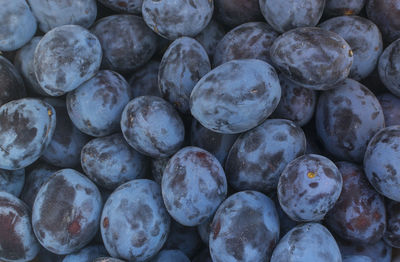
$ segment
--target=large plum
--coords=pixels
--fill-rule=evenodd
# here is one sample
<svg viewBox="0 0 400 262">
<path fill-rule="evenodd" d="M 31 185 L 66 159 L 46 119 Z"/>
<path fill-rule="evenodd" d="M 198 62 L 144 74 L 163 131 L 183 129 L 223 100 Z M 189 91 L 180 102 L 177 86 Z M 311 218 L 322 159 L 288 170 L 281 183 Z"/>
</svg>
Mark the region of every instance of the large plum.
<svg viewBox="0 0 400 262">
<path fill-rule="evenodd" d="M 161 185 L 164 202 L 168 211 L 173 218 L 181 224 L 187 226 L 196 226 L 202 223 L 212 215 L 220 204 L 225 198 L 227 194 L 227 183 L 224 171 L 218 160 L 210 153 L 200 148 L 194 147 L 185 147 L 177 152 L 169 161 L 164 171 Z"/>
<path fill-rule="evenodd" d="M 322 90 L 330 89 L 335 84 L 345 79 L 349 74 L 353 60 L 353 53 L 350 46 L 342 37 L 335 33 L 320 28 L 312 27 L 305 27 L 291 30 L 283 34 L 276 39 L 270 49 L 270 55 L 273 63 L 286 77 L 302 86 L 313 89 Z"/>
<path fill-rule="evenodd" d="M 145 261 L 157 254 L 165 242 L 169 231 L 170 222 L 170 218 L 163 203 L 160 188 L 154 181 L 143 179 L 136 179 L 123 184 L 116 189 L 109 197 L 104 206 L 101 218 L 101 232 L 104 244 L 111 256 L 137 262 Z"/>
<path fill-rule="evenodd" d="M 297 158 L 288 164 L 280 176 L 277 190 L 280 204 L 284 212 L 293 220 L 302 222 L 305 221 L 317 221 L 322 220 L 329 210 L 334 206 L 340 195 L 343 183 L 341 173 L 332 161 L 325 157 L 320 155 L 309 154 Z"/>
<path fill-rule="evenodd" d="M 241 133 L 255 127 L 261 123 L 274 111 L 278 104 L 281 96 L 281 90 L 278 77 L 274 68 L 266 62 L 255 59 L 244 59 L 242 60 L 233 60 L 219 66 L 201 78 L 192 91 L 190 98 L 191 113 L 203 126 L 215 132 L 227 134 Z"/>
<path fill-rule="evenodd" d="M 398 97 L 400 97 L 400 38 L 389 45 L 383 52 L 379 59 L 378 67 L 378 71 L 380 79 L 386 88 L 391 92 Z"/>
<path fill-rule="evenodd" d="M 24 98 L 9 102 L 0 107 L 0 168 L 4 169 L 13 170 L 19 169 L 28 166 L 38 159 L 44 151 L 52 139 L 55 130 L 56 122 L 56 113 L 54 108 L 48 104 L 38 99 L 30 98 Z"/>
<path fill-rule="evenodd" d="M 219 207 L 214 217 L 211 227 L 209 239 L 210 252 L 213 261 L 218 262 L 237 262 L 235 261 L 258 262 L 269 261 L 272 252 L 279 239 L 279 220 L 275 205 L 271 199 L 263 194 L 256 191 L 242 191 L 231 196 L 224 201 Z"/>
<path fill-rule="evenodd" d="M 268 119 L 265 122 L 240 136 L 233 145 L 230 151 L 225 164 L 225 169 L 229 184 L 238 191 L 249 190 L 254 190 L 264 192 L 269 192 L 276 189 L 280 175 L 287 164 L 296 158 L 304 154 L 306 149 L 306 139 L 304 133 L 301 128 L 289 120 L 279 119 Z"/>
<path fill-rule="evenodd" d="M 347 79 L 344 81 L 335 85 L 334 89 L 325 91 L 320 95 L 316 110 L 315 119 L 317 133 L 327 151 L 334 155 L 337 159 L 349 161 L 362 162 L 368 142 L 376 132 L 385 126 L 383 112 L 378 100 L 370 90 L 355 80 Z"/>
</svg>

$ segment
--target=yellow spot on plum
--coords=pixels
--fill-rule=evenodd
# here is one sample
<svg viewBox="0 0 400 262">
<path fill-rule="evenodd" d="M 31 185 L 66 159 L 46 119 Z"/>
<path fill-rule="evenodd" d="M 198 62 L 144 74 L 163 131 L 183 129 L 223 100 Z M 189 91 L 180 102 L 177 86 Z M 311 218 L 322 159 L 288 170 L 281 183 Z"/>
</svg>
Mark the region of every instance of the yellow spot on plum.
<svg viewBox="0 0 400 262">
<path fill-rule="evenodd" d="M 308 178 L 312 178 L 316 177 L 316 173 L 312 172 L 308 172 L 307 175 Z"/>
</svg>

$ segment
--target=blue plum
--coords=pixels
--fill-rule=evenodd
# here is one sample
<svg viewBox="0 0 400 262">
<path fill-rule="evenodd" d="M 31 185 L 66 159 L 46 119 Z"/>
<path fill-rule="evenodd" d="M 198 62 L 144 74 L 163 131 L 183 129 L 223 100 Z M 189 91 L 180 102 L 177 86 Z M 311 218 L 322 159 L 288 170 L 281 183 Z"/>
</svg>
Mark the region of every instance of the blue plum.
<svg viewBox="0 0 400 262">
<path fill-rule="evenodd" d="M 377 26 L 369 20 L 365 18 L 357 16 L 340 16 L 325 21 L 318 26 L 322 28 L 337 33 L 349 44 L 353 52 L 353 63 L 350 72 L 349 77 L 355 80 L 359 80 L 368 76 L 375 68 L 383 48 L 382 36 Z"/>
<path fill-rule="evenodd" d="M 157 49 L 158 40 L 157 35 L 152 32 L 146 25 L 141 17 L 134 15 L 111 15 L 103 18 L 97 21 L 91 29 L 92 33 L 97 36 L 101 44 L 103 51 L 103 56 L 102 67 L 119 72 L 121 71 L 125 72 L 135 70 L 149 61 Z"/>
<path fill-rule="evenodd" d="M 246 190 L 254 190 L 264 192 L 269 192 L 276 189 L 280 175 L 288 163 L 305 153 L 306 147 L 306 139 L 304 133 L 301 128 L 291 121 L 282 119 L 267 119 L 264 123 L 241 135 L 234 143 L 230 151 L 225 164 L 225 170 L 229 184 L 235 189 L 239 191 Z"/>
<path fill-rule="evenodd" d="M 131 98 L 131 91 L 129 85 L 123 76 L 113 71 L 107 70 L 102 70 L 97 73 L 92 78 L 81 85 L 76 89 L 67 95 L 66 103 L 69 116 L 74 125 L 82 132 L 92 136 L 99 137 L 109 135 L 115 132 L 119 131 L 119 125 L 123 109 L 127 105 Z"/>
<path fill-rule="evenodd" d="M 189 37 L 180 37 L 173 42 L 164 53 L 160 64 L 158 76 L 158 82 L 161 93 L 165 99 L 175 106 L 179 111 L 185 114 L 190 113 L 189 101 L 191 92 L 198 81 L 211 70 L 211 67 L 208 55 L 202 45 L 194 39 Z"/>
<path fill-rule="evenodd" d="M 25 169 L 20 169 L 11 171 L 9 170 L 0 169 L 0 191 L 3 191 L 11 194 L 17 197 L 19 197 L 22 191 L 25 181 Z"/>
<path fill-rule="evenodd" d="M 153 180 L 160 185 L 161 185 L 162 177 L 164 170 L 169 160 L 169 158 L 160 158 L 158 159 L 152 159 L 150 165 L 151 172 Z"/>
<path fill-rule="evenodd" d="M 341 194 L 343 181 L 341 173 L 332 161 L 325 157 L 320 155 L 309 154 L 297 158 L 288 164 L 280 176 L 278 186 L 278 198 L 281 206 L 285 213 L 293 220 L 301 222 L 310 221 L 318 221 L 323 219 L 327 213 L 334 205 Z"/>
<path fill-rule="evenodd" d="M 163 203 L 160 188 L 154 181 L 143 179 L 137 179 L 128 182 L 118 187 L 109 197 L 104 206 L 101 218 L 101 232 L 104 244 L 111 256 L 137 262 L 145 261 L 158 253 L 161 249 L 167 238 L 170 224 L 170 218 Z"/>
<path fill-rule="evenodd" d="M 101 64 L 102 52 L 100 43 L 96 36 L 92 34 L 87 30 L 82 27 L 75 25 L 65 25 L 56 28 L 45 34 L 38 44 L 34 53 L 34 60 L 33 64 L 35 75 L 42 90 L 52 96 L 60 96 L 75 89 L 80 85 L 91 78 L 98 70 Z"/>
<path fill-rule="evenodd" d="M 97 11 L 97 6 L 95 0 L 76 0 L 72 1 L 56 0 L 49 1 L 45 0 L 27 0 L 35 16 L 39 23 L 39 28 L 45 33 L 57 27 L 70 24 L 77 25 L 87 28 L 91 26 L 96 19 Z"/>
<path fill-rule="evenodd" d="M 185 226 L 196 226 L 202 223 L 214 213 L 217 208 L 227 195 L 227 183 L 224 171 L 218 160 L 210 153 L 200 148 L 194 147 L 185 147 L 172 156 L 164 170 L 161 186 L 164 202 L 169 213 L 176 221 Z"/>
<path fill-rule="evenodd" d="M 232 195 L 223 202 L 218 208 L 211 225 L 211 232 L 209 238 L 209 244 L 212 261 L 219 262 L 234 262 L 239 261 L 254 262 L 269 261 L 273 250 L 279 239 L 279 218 L 274 204 L 272 200 L 263 194 L 255 191 L 243 191 Z"/>
<path fill-rule="evenodd" d="M 34 63 L 34 56 L 35 50 L 38 44 L 42 38 L 42 36 L 36 36 L 28 43 L 17 51 L 14 60 L 15 67 L 20 71 L 26 86 L 29 90 L 34 92 L 43 96 L 47 96 L 48 95 L 40 86 L 38 82 L 35 74 Z"/>
<path fill-rule="evenodd" d="M 121 126 L 122 132 L 129 145 L 142 154 L 155 158 L 165 158 L 175 153 L 181 146 L 184 140 L 184 136 L 185 132 L 183 123 L 178 113 L 171 104 L 161 98 L 153 96 L 140 96 L 130 101 L 124 109 L 121 118 Z"/>
<path fill-rule="evenodd" d="M 168 237 L 163 248 L 168 250 L 170 249 L 179 250 L 183 252 L 186 256 L 190 258 L 194 256 L 201 246 L 202 242 L 198 233 L 196 227 L 188 227 L 184 226 L 173 220 L 172 219 L 169 232 Z"/>
<path fill-rule="evenodd" d="M 220 161 L 221 165 L 224 165 L 225 161 L 232 146 L 236 140 L 239 134 L 223 134 L 214 132 L 206 128 L 200 124 L 197 120 L 193 119 L 191 129 L 190 140 L 190 144 L 194 146 L 202 148 L 211 153 Z"/>
<path fill-rule="evenodd" d="M 0 190 L 0 230 L 1 234 L 0 241 L 0 259 L 7 262 L 12 261 L 27 262 L 32 260 L 38 254 L 40 246 L 36 239 L 32 229 L 29 210 L 25 204 L 15 196 Z"/>
<path fill-rule="evenodd" d="M 341 195 L 333 208 L 328 212 L 325 223 L 331 230 L 341 237 L 359 243 L 374 243 L 380 240 L 383 236 L 386 230 L 386 210 L 384 200 L 372 187 L 369 183 L 361 167 L 349 162 L 337 162 L 336 165 L 341 173 L 343 180 L 343 185 Z"/>
<path fill-rule="evenodd" d="M 260 10 L 259 1 L 257 0 L 214 0 L 215 4 L 215 8 L 216 18 L 222 23 L 227 26 L 231 28 L 238 26 L 244 23 L 256 21 L 261 21 L 263 17 Z"/>
<path fill-rule="evenodd" d="M 370 257 L 366 256 L 347 256 L 343 258 L 343 262 L 373 262 L 373 261 Z"/>
<path fill-rule="evenodd" d="M 282 93 L 280 101 L 276 109 L 271 116 L 271 118 L 281 118 L 290 120 L 294 122 L 300 126 L 304 126 L 306 124 L 310 121 L 314 114 L 317 100 L 316 92 L 311 89 L 302 87 L 296 84 L 281 74 L 279 76 Z"/>
<path fill-rule="evenodd" d="M 36 196 L 32 211 L 32 224 L 34 232 L 40 244 L 53 253 L 63 255 L 78 251 L 90 242 L 97 232 L 100 219 L 102 204 L 100 193 L 95 184 L 82 174 L 72 169 L 63 169 L 54 173 L 48 181 L 41 187 Z"/>
<path fill-rule="evenodd" d="M 388 245 L 382 240 L 372 244 L 365 244 L 354 242 L 350 242 L 342 240 L 338 238 L 337 241 L 338 244 L 343 257 L 352 256 L 365 256 L 370 257 L 372 261 L 387 262 L 392 262 L 392 248 Z"/>
<path fill-rule="evenodd" d="M 41 156 L 42 159 L 52 165 L 65 168 L 74 168 L 80 164 L 80 153 L 83 147 L 89 140 L 89 136 L 81 132 L 74 126 L 69 117 L 66 106 L 65 101 L 61 99 L 51 98 L 45 98 L 44 101 L 52 106 L 56 112 L 56 126 L 53 138 Z"/>
<path fill-rule="evenodd" d="M 383 111 L 385 121 L 385 125 L 386 127 L 394 125 L 400 125 L 400 98 L 397 97 L 389 93 L 384 93 L 379 95 L 378 94 L 377 98 L 379 101 Z"/>
<path fill-rule="evenodd" d="M 161 250 L 155 257 L 150 260 L 150 262 L 190 262 L 190 260 L 182 251 L 178 250 Z"/>
<path fill-rule="evenodd" d="M 400 8 L 398 0 L 368 0 L 365 7 L 366 13 L 368 18 L 374 22 L 379 28 L 382 33 L 384 40 L 389 43 L 394 41 L 400 37 Z"/>
<path fill-rule="evenodd" d="M 36 32 L 37 27 L 37 23 L 35 18 L 29 6 L 25 0 L 15 0 L 11 1 L 7 0 L 0 0 L 0 6 L 2 7 L 0 10 L 0 51 L 12 51 L 18 49 L 27 43 L 32 39 Z"/>
<path fill-rule="evenodd" d="M 317 261 L 320 262 L 342 262 L 342 257 L 337 243 L 329 231 L 323 226 L 317 223 L 307 223 L 298 226 L 289 231 L 279 242 L 272 255 L 271 262 L 284 262 L 288 261 L 305 262 Z"/>
<path fill-rule="evenodd" d="M 324 12 L 325 15 L 331 16 L 352 15 L 357 15 L 363 8 L 366 2 L 366 0 L 326 0 Z"/>
<path fill-rule="evenodd" d="M 264 22 L 248 22 L 250 23 L 241 24 L 230 31 L 219 41 L 214 53 L 213 62 L 214 67 L 229 61 L 239 59 L 259 59 L 269 63 L 271 63 L 269 49 L 274 41 L 278 36 L 279 34 L 271 28 L 271 26 Z"/>
<path fill-rule="evenodd" d="M 196 1 L 190 0 L 161 1 L 157 0 L 143 0 L 142 11 L 143 18 L 149 28 L 161 36 L 170 40 L 173 40 L 179 37 L 184 36 L 194 37 L 206 27 L 210 21 L 214 10 L 214 2 L 207 0 L 200 0 Z"/>
<path fill-rule="evenodd" d="M 23 168 L 31 164 L 39 158 L 50 142 L 54 134 L 56 123 L 56 113 L 54 108 L 48 104 L 38 99 L 30 98 L 25 98 L 9 102 L 0 107 L 0 168 L 10 170 L 14 170 Z"/>
<path fill-rule="evenodd" d="M 398 125 L 387 127 L 382 129 L 373 136 L 369 143 L 364 156 L 364 170 L 369 181 L 375 189 L 375 190 L 386 197 L 395 201 L 400 201 L 400 193 L 399 189 L 400 183 L 400 168 L 399 164 L 400 154 L 400 126 Z"/>
<path fill-rule="evenodd" d="M 331 90 L 327 90 L 320 95 L 315 114 L 316 131 L 326 150 L 328 151 L 338 159 L 347 161 L 362 162 L 368 142 L 376 132 L 385 126 L 383 112 L 378 100 L 370 90 L 355 80 L 348 79 L 338 84 Z"/>
<path fill-rule="evenodd" d="M 400 248 L 400 203 L 399 203 L 395 201 L 387 200 L 386 211 L 387 209 L 387 229 L 384 236 L 384 239 L 386 243 L 395 248 Z"/>
<path fill-rule="evenodd" d="M 43 184 L 47 182 L 53 173 L 54 173 L 59 169 L 46 163 L 41 162 L 37 164 L 28 171 L 27 170 L 25 182 L 20 198 L 25 202 L 31 211 L 37 194 L 37 193 Z"/>
<path fill-rule="evenodd" d="M 350 46 L 342 37 L 335 33 L 320 28 L 312 27 L 305 27 L 290 30 L 284 33 L 276 39 L 270 49 L 270 55 L 274 66 L 278 69 L 288 78 L 299 85 L 313 89 L 320 90 L 330 89 L 334 85 L 344 80 L 349 75 L 353 60 L 353 53 Z"/>
<path fill-rule="evenodd" d="M 108 255 L 107 251 L 103 245 L 90 245 L 80 250 L 79 251 L 68 255 L 63 258 L 62 262 L 93 262 L 93 260 L 99 257 Z"/>
<path fill-rule="evenodd" d="M 392 93 L 398 97 L 400 97 L 400 38 L 390 44 L 388 47 L 386 47 L 379 59 L 378 67 L 378 71 L 380 79 L 386 88 Z"/>
<path fill-rule="evenodd" d="M 113 190 L 122 184 L 131 180 L 144 177 L 144 173 L 147 165 L 147 158 L 140 154 L 127 144 L 121 133 L 117 133 L 109 136 L 93 139 L 83 147 L 81 154 L 81 165 L 86 175 L 93 181 L 100 186 L 109 190 Z"/>
<path fill-rule="evenodd" d="M 140 14 L 142 8 L 143 0 L 97 0 L 105 6 L 117 12 L 124 13 Z"/>
<path fill-rule="evenodd" d="M 201 78 L 192 91 L 190 98 L 190 106 L 192 115 L 205 127 L 215 132 L 227 134 L 234 134 L 243 132 L 251 129 L 263 122 L 275 109 L 279 102 L 281 95 L 281 90 L 278 77 L 274 68 L 266 62 L 255 59 L 244 59 L 242 60 L 232 60 L 217 67 Z"/>
<path fill-rule="evenodd" d="M 302 27 L 311 27 L 317 25 L 323 13 L 325 5 L 325 0 L 299 0 L 295 1 L 289 0 L 260 0 L 260 9 L 264 17 L 269 24 L 277 31 L 281 33 L 288 31 L 295 28 Z"/>
<path fill-rule="evenodd" d="M 129 83 L 131 88 L 132 96 L 133 98 L 146 95 L 157 96 L 162 97 L 158 84 L 158 74 L 159 70 L 160 62 L 156 60 L 151 60 L 142 67 L 133 73 L 129 79 Z"/>
<path fill-rule="evenodd" d="M 0 106 L 8 102 L 22 98 L 26 96 L 26 92 L 22 78 L 12 63 L 4 57 L 0 55 Z"/>
<path fill-rule="evenodd" d="M 194 38 L 203 46 L 210 58 L 214 55 L 216 47 L 219 41 L 223 38 L 225 34 L 225 30 L 223 26 L 215 20 L 213 18 L 208 25 L 197 35 Z"/>
</svg>

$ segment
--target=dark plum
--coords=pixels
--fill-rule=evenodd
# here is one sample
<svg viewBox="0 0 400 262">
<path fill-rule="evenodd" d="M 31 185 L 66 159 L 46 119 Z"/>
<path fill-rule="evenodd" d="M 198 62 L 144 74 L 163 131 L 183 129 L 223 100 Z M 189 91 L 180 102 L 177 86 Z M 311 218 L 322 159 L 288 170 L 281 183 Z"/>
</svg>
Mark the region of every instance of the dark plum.
<svg viewBox="0 0 400 262">
<path fill-rule="evenodd" d="M 264 17 L 268 23 L 278 32 L 283 33 L 292 29 L 300 27 L 311 27 L 317 25 L 323 13 L 325 5 L 325 0 L 299 0 L 295 1 L 289 0 L 260 0 L 260 9 Z"/>
<path fill-rule="evenodd" d="M 171 224 L 169 232 L 168 237 L 163 248 L 168 250 L 170 249 L 179 250 L 183 252 L 186 256 L 190 258 L 194 256 L 201 246 L 202 242 L 198 233 L 196 227 L 188 227 L 184 226 L 173 220 L 171 220 Z"/>
<path fill-rule="evenodd" d="M 232 195 L 223 202 L 219 207 L 214 217 L 211 227 L 209 239 L 210 250 L 212 261 L 219 262 L 224 262 L 249 261 L 256 262 L 269 261 L 273 250 L 279 239 L 279 220 L 275 206 L 272 200 L 263 194 L 255 191 L 243 191 Z"/>
<path fill-rule="evenodd" d="M 355 80 L 347 79 L 344 81 L 335 85 L 332 90 L 325 91 L 320 95 L 317 106 L 315 115 L 316 131 L 326 150 L 338 159 L 348 161 L 362 162 L 368 142 L 376 132 L 385 126 L 383 112 L 378 100 L 370 90 Z"/>
<path fill-rule="evenodd" d="M 333 208 L 328 213 L 325 221 L 327 226 L 335 233 L 341 237 L 359 243 L 374 243 L 380 240 L 385 232 L 386 228 L 386 210 L 384 200 L 372 187 L 366 178 L 362 168 L 350 162 L 337 162 L 336 165 L 341 173 L 343 180 L 343 185 L 341 195 Z"/>
<path fill-rule="evenodd" d="M 343 262 L 373 262 L 373 261 L 370 257 L 366 256 L 347 256 L 343 258 Z"/>
<path fill-rule="evenodd" d="M 0 106 L 11 101 L 22 98 L 26 96 L 26 92 L 23 81 L 20 75 L 17 70 L 12 63 L 2 56 L 0 56 Z"/>
<path fill-rule="evenodd" d="M 400 168 L 399 164 L 400 154 L 400 125 L 396 125 L 381 129 L 370 141 L 366 150 L 364 160 L 364 170 L 369 181 L 375 189 L 375 190 L 386 197 L 395 201 L 400 201 L 400 193 L 399 189 L 400 183 Z"/>
<path fill-rule="evenodd" d="M 160 158 L 158 159 L 152 159 L 150 165 L 151 172 L 153 180 L 160 185 L 161 185 L 162 177 L 164 170 L 169 160 L 169 158 Z"/>
<path fill-rule="evenodd" d="M 312 27 L 305 27 L 291 30 L 278 37 L 270 48 L 270 55 L 274 65 L 288 78 L 299 85 L 313 89 L 320 90 L 330 89 L 333 85 L 342 81 L 348 76 L 353 62 L 353 53 L 350 46 L 342 37 L 335 33 L 320 28 Z"/>
<path fill-rule="evenodd" d="M 171 104 L 161 98 L 153 96 L 140 96 L 132 100 L 128 103 L 123 111 L 121 118 L 121 126 L 122 132 L 129 145 L 142 154 L 155 158 L 165 158 L 175 153 L 181 146 L 184 140 L 184 136 L 185 132 L 183 123 L 178 113 Z"/>
<path fill-rule="evenodd" d="M 100 193 L 95 184 L 82 174 L 72 169 L 63 169 L 54 173 L 48 181 L 41 187 L 36 196 L 32 211 L 32 223 L 34 232 L 40 244 L 53 253 L 63 255 L 78 251 L 90 242 L 97 232 L 100 219 L 102 204 Z"/>
<path fill-rule="evenodd" d="M 150 262 L 190 262 L 190 260 L 182 251 L 178 250 L 161 250 L 155 257 L 150 260 Z"/>
<path fill-rule="evenodd" d="M 15 261 L 26 262 L 31 261 L 38 254 L 40 246 L 36 239 L 32 229 L 29 210 L 25 204 L 15 196 L 0 190 L 0 230 L 1 234 L 0 241 L 0 259 L 7 261 Z"/>
<path fill-rule="evenodd" d="M 179 111 L 185 114 L 190 113 L 189 101 L 191 92 L 198 81 L 211 70 L 211 67 L 208 55 L 203 46 L 193 38 L 187 37 L 180 37 L 173 42 L 164 53 L 159 67 L 158 82 L 161 93 L 165 99 L 175 106 Z"/>
<path fill-rule="evenodd" d="M 368 0 L 366 6 L 366 13 L 369 19 L 373 21 L 379 28 L 382 33 L 384 40 L 388 42 L 388 43 L 392 42 L 400 37 L 400 9 L 399 0 Z"/>
<path fill-rule="evenodd" d="M 319 155 L 309 154 L 297 158 L 288 164 L 280 176 L 278 186 L 278 198 L 281 206 L 284 211 L 292 220 L 301 222 L 310 221 L 318 221 L 322 220 L 329 210 L 334 206 L 340 195 L 342 188 L 342 176 L 340 172 L 333 162 L 324 156 Z"/>
<path fill-rule="evenodd" d="M 39 163 L 29 171 L 26 173 L 26 177 L 23 189 L 20 198 L 25 202 L 31 211 L 37 194 L 37 193 L 43 184 L 47 182 L 53 173 L 54 173 L 59 169 L 46 163 Z"/>
<path fill-rule="evenodd" d="M 56 113 L 54 108 L 48 104 L 38 99 L 28 98 L 23 98 L 9 102 L 0 107 L 0 168 L 10 170 L 14 170 L 26 167 L 38 159 L 44 151 L 52 139 L 55 130 L 56 122 Z"/>
<path fill-rule="evenodd" d="M 249 22 L 236 27 L 230 31 L 219 41 L 214 53 L 213 62 L 213 66 L 218 66 L 229 61 L 239 59 L 259 59 L 269 63 L 271 63 L 269 50 L 272 45 L 273 41 L 280 35 L 275 31 L 265 22 Z"/>
<path fill-rule="evenodd" d="M 131 180 L 144 177 L 145 169 L 147 165 L 147 158 L 142 155 L 129 146 L 122 135 L 123 134 L 118 133 L 109 136 L 93 139 L 83 147 L 81 154 L 81 163 L 83 170 L 88 177 L 97 184 L 102 187 L 111 190 L 113 190 L 122 184 Z"/>
<path fill-rule="evenodd" d="M 225 34 L 225 30 L 223 26 L 215 20 L 213 18 L 208 25 L 197 35 L 194 38 L 200 43 L 201 43 L 204 48 L 209 56 L 209 57 L 213 57 L 214 53 L 215 53 L 215 49 L 219 41 L 223 38 Z"/>
<path fill-rule="evenodd" d="M 146 25 L 141 17 L 133 15 L 111 15 L 103 18 L 97 21 L 90 31 L 98 37 L 103 50 L 103 57 L 102 66 L 105 68 L 117 71 L 128 71 L 135 70 L 149 61 L 157 49 L 157 37 Z"/>
<path fill-rule="evenodd" d="M 74 168 L 80 164 L 80 153 L 83 147 L 89 140 L 89 136 L 79 131 L 73 124 L 69 118 L 66 105 L 64 100 L 52 98 L 45 98 L 44 101 L 54 107 L 56 114 L 56 128 L 52 139 L 40 158 L 52 165 L 65 168 Z"/>
<path fill-rule="evenodd" d="M 161 186 L 164 202 L 169 213 L 176 221 L 185 226 L 196 226 L 202 223 L 214 213 L 217 208 L 227 195 L 227 183 L 224 170 L 218 160 L 210 153 L 200 148 L 194 147 L 185 147 L 172 156 L 164 170 Z"/>
<path fill-rule="evenodd" d="M 102 56 L 102 52 L 100 43 L 96 36 L 92 34 L 87 30 L 82 27 L 74 25 L 65 25 L 56 28 L 45 34 L 38 44 L 34 53 L 34 60 L 33 65 L 36 78 L 42 90 L 52 96 L 60 96 L 75 89 L 80 85 L 91 78 L 98 70 L 100 66 Z"/>
<path fill-rule="evenodd" d="M 133 73 L 129 79 L 129 83 L 131 88 L 132 96 L 133 98 L 146 95 L 162 97 L 158 84 L 158 75 L 160 62 L 155 60 L 151 60 L 142 67 Z"/>
<path fill-rule="evenodd" d="M 232 60 L 217 67 L 201 78 L 192 91 L 190 98 L 190 106 L 192 115 L 205 127 L 215 132 L 226 134 L 234 134 L 243 132 L 252 129 L 261 123 L 274 111 L 278 104 L 281 96 L 281 90 L 278 77 L 274 68 L 266 62 L 255 59 L 244 59 L 242 60 Z"/>
<path fill-rule="evenodd" d="M 77 252 L 65 256 L 62 262 L 93 262 L 93 260 L 99 257 L 108 255 L 107 251 L 103 245 L 91 245 L 84 248 Z"/>
<path fill-rule="evenodd" d="M 130 87 L 124 77 L 114 71 L 106 70 L 101 70 L 92 78 L 81 85 L 76 89 L 68 94 L 66 100 L 66 104 L 69 116 L 74 125 L 82 132 L 92 136 L 99 137 L 109 135 L 115 132 L 119 131 L 121 115 L 124 108 L 131 98 L 131 92 Z"/>
<path fill-rule="evenodd" d="M 37 23 L 35 18 L 28 5 L 25 0 L 0 0 L 0 7 L 1 5 L 0 14 L 0 51 L 12 51 L 18 49 L 27 43 L 32 39 L 36 32 L 37 27 Z"/>
<path fill-rule="evenodd" d="M 386 127 L 394 125 L 400 125 L 400 98 L 397 97 L 389 93 L 383 93 L 383 94 L 376 96 L 379 101 L 383 111 L 385 121 L 385 125 Z"/>
<path fill-rule="evenodd" d="M 281 118 L 290 120 L 296 123 L 297 125 L 302 126 L 308 123 L 311 119 L 313 117 L 317 100 L 316 93 L 315 91 L 308 88 L 301 87 L 290 80 L 281 74 L 279 76 L 282 93 L 280 101 L 276 109 L 271 116 L 271 118 Z"/>
<path fill-rule="evenodd" d="M 349 77 L 355 80 L 359 80 L 368 76 L 375 68 L 383 48 L 382 36 L 377 26 L 369 20 L 358 16 L 340 16 L 325 21 L 318 26 L 322 28 L 339 34 L 350 46 L 353 52 L 353 63 L 350 72 Z"/>
<path fill-rule="evenodd" d="M 143 18 L 149 28 L 150 28 L 159 35 L 167 39 L 172 40 L 182 36 L 194 37 L 204 29 L 211 20 L 214 8 L 214 2 L 209 0 L 200 0 L 196 1 L 190 0 L 161 1 L 157 0 L 143 0 L 142 11 Z"/>
<path fill-rule="evenodd" d="M 357 15 L 363 8 L 366 2 L 366 0 L 326 0 L 325 8 L 324 10 L 324 14 L 331 16 L 352 15 Z"/>
<path fill-rule="evenodd" d="M 228 181 L 231 186 L 238 191 L 247 190 L 254 190 L 264 192 L 269 192 L 276 189 L 280 175 L 287 164 L 296 158 L 304 154 L 306 149 L 306 139 L 304 133 L 301 128 L 289 120 L 279 119 L 268 119 L 260 125 L 249 131 L 241 135 L 234 143 L 230 151 L 225 164 L 225 169 Z"/>
<path fill-rule="evenodd" d="M 392 93 L 398 97 L 400 97 L 400 38 L 389 45 L 383 52 L 379 59 L 378 67 L 378 71 L 380 79 L 386 88 Z M 399 3 L 400 6 L 400 0 Z"/>
<path fill-rule="evenodd" d="M 19 197 L 22 191 L 25 181 L 25 169 L 20 169 L 11 171 L 9 170 L 0 169 L 0 191 L 3 191 L 13 195 L 17 197 Z"/>
<path fill-rule="evenodd" d="M 167 238 L 170 224 L 170 218 L 164 206 L 159 185 L 153 181 L 144 179 L 137 179 L 128 182 L 118 187 L 109 197 L 104 206 L 101 218 L 101 232 L 104 244 L 111 256 L 137 262 L 145 261 L 158 253 L 161 249 Z"/>
<path fill-rule="evenodd" d="M 372 244 L 365 244 L 354 242 L 350 242 L 339 239 L 336 239 L 343 257 L 352 256 L 366 256 L 370 258 L 374 262 L 392 262 L 392 248 L 388 245 L 382 240 Z"/>
<path fill-rule="evenodd" d="M 386 243 L 395 248 L 400 248 L 400 203 L 394 201 L 388 200 L 387 201 L 386 209 L 387 211 L 387 229 L 384 236 L 384 239 Z"/>
<path fill-rule="evenodd" d="M 215 4 L 215 8 L 216 18 L 222 23 L 232 28 L 247 22 L 260 21 L 263 19 L 260 9 L 258 0 L 214 0 Z"/>
<path fill-rule="evenodd" d="M 143 1 L 144 0 L 97 0 L 105 6 L 117 12 L 124 13 L 140 14 Z"/>
<path fill-rule="evenodd" d="M 35 16 L 39 23 L 39 27 L 42 31 L 46 33 L 52 29 L 60 26 L 73 24 L 74 25 L 78 25 L 87 28 L 91 26 L 96 19 L 97 11 L 97 6 L 95 0 L 76 0 L 72 1 L 58 0 L 54 0 L 50 1 L 46 0 L 27 0 Z"/>
<path fill-rule="evenodd" d="M 271 262 L 284 262 L 288 261 L 305 262 L 315 261 L 322 262 L 342 262 L 342 257 L 337 243 L 329 231 L 323 226 L 317 223 L 307 223 L 298 226 L 289 231 L 279 242 L 272 255 Z"/>
<path fill-rule="evenodd" d="M 199 147 L 211 153 L 220 161 L 221 165 L 224 165 L 225 161 L 232 146 L 236 140 L 238 136 L 237 134 L 223 134 L 214 132 L 206 128 L 200 124 L 197 120 L 193 119 L 191 128 L 190 143 L 191 145 Z"/>
<path fill-rule="evenodd" d="M 35 74 L 34 63 L 34 56 L 35 50 L 38 44 L 42 38 L 41 36 L 36 36 L 28 43 L 17 51 L 14 60 L 15 67 L 19 70 L 24 80 L 26 86 L 29 90 L 41 95 L 45 96 L 49 95 L 40 87 Z"/>
</svg>

